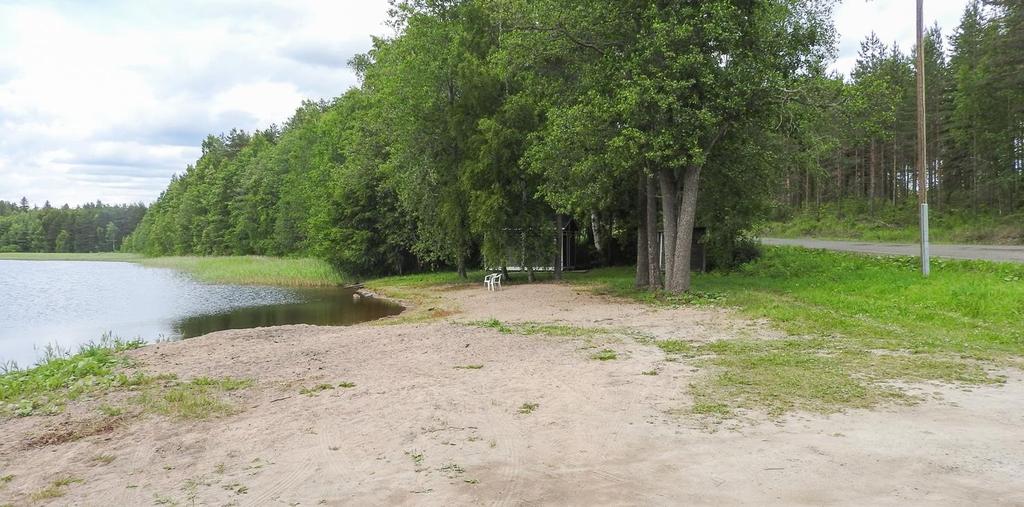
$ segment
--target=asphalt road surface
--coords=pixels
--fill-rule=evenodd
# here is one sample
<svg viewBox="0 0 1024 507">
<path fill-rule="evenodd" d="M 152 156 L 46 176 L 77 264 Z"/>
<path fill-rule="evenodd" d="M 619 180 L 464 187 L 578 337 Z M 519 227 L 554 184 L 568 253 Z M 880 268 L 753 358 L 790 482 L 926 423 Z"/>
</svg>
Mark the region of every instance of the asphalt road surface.
<svg viewBox="0 0 1024 507">
<path fill-rule="evenodd" d="M 916 243 L 899 244 L 895 243 L 876 243 L 857 241 L 824 240 L 812 239 L 788 239 L 762 238 L 762 242 L 767 245 L 801 246 L 806 248 L 821 249 L 883 255 L 919 256 L 921 247 Z M 967 245 L 949 244 L 933 244 L 929 245 L 931 257 L 938 257 L 1024 263 L 1024 246 Z"/>
</svg>

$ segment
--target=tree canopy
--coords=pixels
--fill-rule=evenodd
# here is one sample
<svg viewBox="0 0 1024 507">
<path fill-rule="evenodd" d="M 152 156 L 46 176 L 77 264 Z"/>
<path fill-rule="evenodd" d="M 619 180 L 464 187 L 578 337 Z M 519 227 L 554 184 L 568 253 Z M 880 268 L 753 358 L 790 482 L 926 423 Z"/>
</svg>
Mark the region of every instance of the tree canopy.
<svg viewBox="0 0 1024 507">
<path fill-rule="evenodd" d="M 678 292 L 688 290 L 693 226 L 707 226 L 705 242 L 715 264 L 727 266 L 744 259 L 744 239 L 754 223 L 779 201 L 796 205 L 854 196 L 873 201 L 906 199 L 912 192 L 912 58 L 872 36 L 863 43 L 857 64 L 849 79 L 824 71 L 835 50 L 830 0 L 618 1 L 594 5 L 564 0 L 398 0 L 392 1 L 391 36 L 375 39 L 372 50 L 351 60 L 361 85 L 329 101 L 306 102 L 280 127 L 208 137 L 196 163 L 174 178 L 124 246 L 148 254 L 255 254 L 320 256 L 352 277 L 447 267 L 553 267 L 562 227 L 572 219 L 585 232 L 578 245 L 593 264 L 637 260 L 637 285 Z M 995 0 L 969 8 L 947 59 L 938 30 L 929 32 L 928 71 L 932 128 L 930 175 L 944 203 L 981 201 L 1009 208 L 1018 206 L 1021 175 L 1021 107 L 1020 64 L 1020 7 Z"/>
</svg>

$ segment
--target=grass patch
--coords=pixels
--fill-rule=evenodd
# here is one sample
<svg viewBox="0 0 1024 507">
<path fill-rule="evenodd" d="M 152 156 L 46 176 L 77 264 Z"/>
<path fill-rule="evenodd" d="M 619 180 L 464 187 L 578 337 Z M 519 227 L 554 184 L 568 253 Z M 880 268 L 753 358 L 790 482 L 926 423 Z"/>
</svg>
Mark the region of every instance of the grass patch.
<svg viewBox="0 0 1024 507">
<path fill-rule="evenodd" d="M 794 238 L 807 237 L 888 242 L 917 242 L 919 237 L 917 206 L 913 203 L 896 206 L 879 203 L 874 211 L 869 210 L 865 202 L 849 201 L 838 207 L 834 204 L 794 214 L 785 221 L 772 222 L 762 227 L 761 234 L 766 237 Z M 1024 215 L 973 214 L 959 210 L 931 210 L 929 218 L 929 234 L 932 242 L 943 243 L 1024 244 Z"/>
<path fill-rule="evenodd" d="M 537 403 L 525 402 L 517 409 L 517 413 L 522 414 L 530 414 L 536 410 L 540 405 Z"/>
<path fill-rule="evenodd" d="M 336 389 L 334 385 L 327 383 L 322 383 L 309 388 L 301 388 L 299 393 L 304 395 L 313 396 L 323 391 Z"/>
<path fill-rule="evenodd" d="M 727 417 L 733 414 L 728 404 L 703 402 L 696 402 L 691 411 L 696 414 L 721 417 Z"/>
<path fill-rule="evenodd" d="M 352 382 L 347 381 L 343 381 L 338 384 L 338 387 L 347 389 L 356 387 L 356 384 Z"/>
<path fill-rule="evenodd" d="M 106 416 L 111 417 L 116 417 L 121 415 L 124 413 L 124 409 L 120 407 L 116 407 L 106 404 L 101 404 L 97 409 L 100 413 Z"/>
<path fill-rule="evenodd" d="M 548 324 L 532 322 L 516 323 L 505 323 L 493 318 L 488 320 L 469 322 L 468 325 L 485 328 L 494 329 L 503 334 L 532 335 L 541 335 L 563 337 L 578 337 L 585 338 L 613 334 L 615 333 L 609 329 L 580 327 L 557 324 Z"/>
<path fill-rule="evenodd" d="M 40 447 L 65 443 L 96 435 L 107 434 L 122 426 L 129 419 L 125 417 L 107 417 L 98 419 L 88 419 L 61 423 L 58 427 L 46 431 L 28 440 L 28 447 Z"/>
<path fill-rule="evenodd" d="M 120 352 L 141 347 L 144 343 L 138 340 L 124 341 L 107 335 L 99 341 L 81 346 L 76 354 L 56 347 L 47 347 L 43 358 L 33 368 L 21 369 L 12 363 L 4 367 L 4 373 L 0 374 L 0 415 L 24 416 L 59 413 L 67 402 L 86 394 L 99 392 L 108 388 L 137 386 L 147 382 L 148 378 L 140 373 L 130 375 L 118 370 L 129 362 Z"/>
<path fill-rule="evenodd" d="M 437 272 L 395 276 L 367 280 L 364 284 L 367 288 L 391 298 L 413 304 L 413 309 L 404 311 L 400 316 L 378 321 L 378 325 L 406 324 L 434 320 L 457 314 L 459 309 L 445 306 L 437 292 L 482 283 L 484 271 L 468 273 L 467 278 L 461 278 L 454 272 Z"/>
<path fill-rule="evenodd" d="M 472 364 L 468 365 L 459 365 L 452 367 L 455 369 L 478 370 L 481 369 L 485 366 L 481 364 Z"/>
<path fill-rule="evenodd" d="M 614 360 L 618 357 L 616 351 L 609 349 L 604 349 L 591 355 L 590 358 L 595 360 L 604 361 Z"/>
<path fill-rule="evenodd" d="M 651 370 L 642 371 L 641 374 L 647 376 L 656 376 L 660 373 L 657 370 L 653 369 Z"/>
<path fill-rule="evenodd" d="M 654 343 L 667 354 L 673 354 L 692 355 L 696 349 L 688 342 L 680 340 L 659 340 Z"/>
<path fill-rule="evenodd" d="M 202 281 L 213 283 L 225 283 L 251 285 L 263 285 L 305 287 L 322 287 L 342 285 L 345 280 L 332 266 L 323 260 L 308 258 L 285 258 L 258 256 L 229 256 L 207 257 L 189 256 L 185 257 L 167 257 L 145 258 L 138 261 L 145 266 L 174 269 L 185 272 Z"/>
<path fill-rule="evenodd" d="M 92 461 L 98 464 L 105 465 L 112 463 L 116 458 L 114 455 L 106 454 L 101 454 L 92 458 Z"/>
<path fill-rule="evenodd" d="M 404 452 L 410 459 L 414 465 L 414 471 L 418 473 L 427 469 L 422 466 L 425 459 L 425 455 L 423 451 L 415 450 L 408 450 Z"/>
<path fill-rule="evenodd" d="M 768 319 L 791 336 L 776 340 L 737 339 L 697 344 L 672 339 L 654 342 L 668 354 L 698 358 L 698 364 L 708 367 L 708 376 L 691 386 L 695 413 L 722 416 L 734 414 L 737 409 L 752 409 L 778 415 L 795 410 L 826 412 L 910 399 L 893 382 L 937 381 L 976 384 L 1002 382 L 988 373 L 992 368 L 1024 365 L 1024 266 L 1014 264 L 934 259 L 932 276 L 926 280 L 918 274 L 916 258 L 880 257 L 783 247 L 768 248 L 761 259 L 728 273 L 695 274 L 694 287 L 700 293 L 722 294 L 719 304 L 736 307 L 746 316 Z M 655 304 L 667 302 L 632 289 L 633 273 L 630 268 L 613 268 L 569 275 L 597 290 Z"/>
<path fill-rule="evenodd" d="M 198 377 L 189 382 L 194 386 L 212 387 L 224 391 L 234 391 L 250 387 L 254 384 L 252 379 L 237 379 L 228 377 L 217 379 L 206 377 Z"/>
<path fill-rule="evenodd" d="M 253 382 L 248 379 L 212 379 L 208 377 L 200 377 L 188 382 L 178 383 L 168 387 L 145 390 L 132 401 L 143 407 L 145 411 L 182 419 L 202 420 L 229 415 L 237 412 L 237 408 L 221 399 L 218 393 L 234 391 L 251 386 Z"/>
<path fill-rule="evenodd" d="M 45 488 L 31 494 L 30 497 L 33 501 L 43 501 L 63 497 L 66 493 L 67 486 L 77 483 L 84 483 L 83 479 L 69 476 L 55 480 Z"/>
<path fill-rule="evenodd" d="M 651 305 L 672 307 L 686 305 L 713 305 L 720 304 L 726 301 L 726 294 L 720 291 L 708 290 L 697 288 L 685 294 L 672 294 L 662 291 L 645 291 L 637 290 L 635 286 L 635 269 L 631 267 L 613 267 L 592 270 L 584 272 L 571 272 L 565 273 L 565 278 L 574 284 L 584 286 L 596 294 L 624 298 Z"/>
</svg>

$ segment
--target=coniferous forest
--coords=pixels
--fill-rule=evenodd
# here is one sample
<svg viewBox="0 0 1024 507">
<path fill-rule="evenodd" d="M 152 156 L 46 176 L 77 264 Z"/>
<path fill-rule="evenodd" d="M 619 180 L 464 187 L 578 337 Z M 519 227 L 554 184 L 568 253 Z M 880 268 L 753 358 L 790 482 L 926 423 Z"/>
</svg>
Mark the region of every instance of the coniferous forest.
<svg viewBox="0 0 1024 507">
<path fill-rule="evenodd" d="M 0 200 L 0 253 L 17 252 L 38 252 L 77 253 L 118 251 L 125 236 L 136 228 L 146 211 L 144 204 L 120 205 L 108 205 L 98 201 L 73 208 L 67 205 L 55 208 L 47 201 L 42 207 L 32 206 L 25 197 L 17 203 Z"/>
<path fill-rule="evenodd" d="M 749 235 L 753 224 L 776 212 L 853 201 L 861 212 L 916 201 L 913 56 L 873 36 L 865 40 L 850 77 L 827 71 L 836 51 L 830 2 L 804 0 L 672 2 L 621 1 L 586 7 L 566 0 L 416 0 L 393 2 L 388 36 L 375 39 L 371 50 L 350 60 L 361 84 L 334 99 L 305 102 L 286 123 L 250 133 L 238 130 L 203 140 L 201 157 L 172 181 L 122 247 L 150 255 L 314 255 L 353 277 L 449 267 L 464 273 L 469 267 L 552 266 L 559 232 L 570 220 L 582 230 L 578 245 L 591 264 L 637 262 L 637 284 L 680 292 L 688 289 L 693 226 L 708 227 L 703 241 L 714 266 L 729 266 L 753 256 Z M 928 179 L 934 208 L 1012 214 L 1024 208 L 1024 12 L 1016 0 L 987 0 L 971 4 L 952 35 L 929 30 L 926 45 L 929 144 Z"/>
<path fill-rule="evenodd" d="M 969 224 L 985 224 L 1024 221 L 1024 6 L 1017 0 L 988 0 L 969 4 L 953 34 L 944 34 L 935 26 L 925 34 L 925 73 L 927 108 L 927 174 L 930 208 L 942 218 L 956 217 Z M 872 35 L 863 41 L 851 76 L 835 76 L 818 83 L 816 110 L 802 115 L 803 131 L 813 133 L 790 146 L 789 168 L 778 194 L 780 215 L 797 211 L 820 218 L 822 208 L 841 218 L 860 214 L 862 219 L 880 214 L 889 219 L 916 222 L 917 186 L 916 157 L 915 50 L 910 55 Z M 1024 242 L 1024 222 L 1013 229 L 1020 237 L 1007 239 Z M 991 231 L 976 231 L 980 237 Z"/>
</svg>

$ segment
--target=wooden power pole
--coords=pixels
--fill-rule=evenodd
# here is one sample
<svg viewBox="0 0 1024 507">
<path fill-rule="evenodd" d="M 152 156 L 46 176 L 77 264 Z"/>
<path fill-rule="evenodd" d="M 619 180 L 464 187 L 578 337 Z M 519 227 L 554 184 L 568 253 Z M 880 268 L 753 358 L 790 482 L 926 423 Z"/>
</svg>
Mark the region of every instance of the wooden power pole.
<svg viewBox="0 0 1024 507">
<path fill-rule="evenodd" d="M 920 220 L 921 248 L 920 252 L 922 273 L 926 278 L 930 273 L 928 215 L 928 208 L 927 197 L 928 187 L 926 149 L 926 130 L 925 121 L 926 117 L 925 80 L 925 66 L 923 36 L 923 0 L 917 0 L 916 27 L 917 45 L 916 78 L 917 92 L 917 154 L 918 192 L 920 211 Z"/>
</svg>

